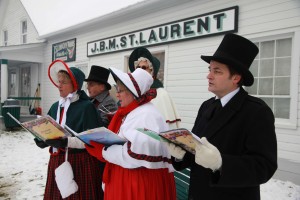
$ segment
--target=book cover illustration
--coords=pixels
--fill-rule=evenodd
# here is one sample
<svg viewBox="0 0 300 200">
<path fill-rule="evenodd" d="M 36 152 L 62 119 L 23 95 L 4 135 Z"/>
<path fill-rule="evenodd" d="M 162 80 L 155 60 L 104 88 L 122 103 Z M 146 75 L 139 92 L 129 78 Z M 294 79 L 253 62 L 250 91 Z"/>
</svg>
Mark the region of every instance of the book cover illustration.
<svg viewBox="0 0 300 200">
<path fill-rule="evenodd" d="M 70 133 L 62 127 L 52 118 L 48 115 L 32 120 L 25 122 L 22 123 L 16 119 L 9 113 L 7 114 L 12 118 L 26 130 L 32 134 L 39 139 L 44 141 L 48 139 L 55 139 L 57 138 L 70 136 Z"/>
<path fill-rule="evenodd" d="M 102 127 L 96 128 L 81 132 L 82 133 L 77 133 L 71 129 L 71 128 L 66 125 L 65 124 L 65 128 L 76 137 L 86 144 L 90 145 L 90 141 L 94 141 L 102 144 L 106 146 L 109 146 L 115 144 L 123 144 L 127 141 L 123 138 L 122 138 L 113 132 L 108 129 L 104 127 Z"/>
<path fill-rule="evenodd" d="M 157 140 L 163 141 L 164 140 L 171 142 L 178 146 L 179 146 L 189 152 L 195 154 L 195 147 L 196 143 L 201 143 L 199 137 L 195 135 L 191 132 L 188 130 L 184 128 L 174 129 L 166 131 L 159 133 L 157 133 L 151 130 L 144 128 L 138 128 L 137 130 Z"/>
<path fill-rule="evenodd" d="M 175 129 L 163 132 L 162 131 L 159 135 L 165 139 L 179 146 L 193 154 L 195 154 L 195 148 L 196 144 L 202 143 L 199 141 L 199 137 L 195 135 L 191 132 L 189 130 L 182 128 L 178 128 L 180 129 Z"/>
</svg>

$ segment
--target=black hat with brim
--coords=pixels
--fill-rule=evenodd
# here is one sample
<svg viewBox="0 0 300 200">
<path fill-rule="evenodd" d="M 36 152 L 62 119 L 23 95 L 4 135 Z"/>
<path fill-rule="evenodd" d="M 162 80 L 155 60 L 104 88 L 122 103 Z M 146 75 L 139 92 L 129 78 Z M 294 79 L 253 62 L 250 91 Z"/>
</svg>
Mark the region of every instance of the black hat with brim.
<svg viewBox="0 0 300 200">
<path fill-rule="evenodd" d="M 235 34 L 230 33 L 225 35 L 221 43 L 216 51 L 213 56 L 201 56 L 201 59 L 208 63 L 212 60 L 220 62 L 229 65 L 242 75 L 243 79 L 243 85 L 247 86 L 251 86 L 254 82 L 254 78 L 252 74 L 249 70 L 252 63 L 259 51 L 258 47 L 253 43 L 249 40 L 245 38 Z"/>
<path fill-rule="evenodd" d="M 129 57 L 129 68 L 132 73 L 135 69 L 135 67 L 134 62 L 138 60 L 141 57 L 147 58 L 152 64 L 154 72 L 153 75 L 156 76 L 159 70 L 160 66 L 160 61 L 155 57 L 154 57 L 148 49 L 144 47 L 139 47 L 135 49 L 134 49 L 130 56 Z"/>
<path fill-rule="evenodd" d="M 110 72 L 109 70 L 105 68 L 100 66 L 92 65 L 88 78 L 83 81 L 87 81 L 86 82 L 92 81 L 101 83 L 106 85 L 107 89 L 109 90 L 111 89 L 111 85 L 108 82 L 107 83 Z"/>
</svg>

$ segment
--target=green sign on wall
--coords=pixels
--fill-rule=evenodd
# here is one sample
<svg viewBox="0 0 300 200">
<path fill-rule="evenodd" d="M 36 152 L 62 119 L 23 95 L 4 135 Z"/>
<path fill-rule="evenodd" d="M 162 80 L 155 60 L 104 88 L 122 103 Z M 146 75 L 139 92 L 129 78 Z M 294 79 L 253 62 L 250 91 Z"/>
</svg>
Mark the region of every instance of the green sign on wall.
<svg viewBox="0 0 300 200">
<path fill-rule="evenodd" d="M 52 45 L 52 61 L 59 59 L 60 60 L 64 60 L 62 61 L 68 62 L 75 61 L 76 59 L 76 38 L 73 39 L 57 43 Z"/>
</svg>

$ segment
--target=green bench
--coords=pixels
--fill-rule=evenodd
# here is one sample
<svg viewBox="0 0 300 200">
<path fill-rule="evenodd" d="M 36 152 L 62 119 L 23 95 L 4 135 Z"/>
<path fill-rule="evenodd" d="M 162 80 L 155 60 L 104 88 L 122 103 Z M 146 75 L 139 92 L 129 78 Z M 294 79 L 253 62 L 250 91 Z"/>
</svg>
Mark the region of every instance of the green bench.
<svg viewBox="0 0 300 200">
<path fill-rule="evenodd" d="M 178 200 L 187 200 L 188 198 L 189 184 L 190 174 L 190 170 L 191 169 L 187 168 L 181 171 L 175 171 L 174 173 L 176 185 L 177 199 Z"/>
</svg>

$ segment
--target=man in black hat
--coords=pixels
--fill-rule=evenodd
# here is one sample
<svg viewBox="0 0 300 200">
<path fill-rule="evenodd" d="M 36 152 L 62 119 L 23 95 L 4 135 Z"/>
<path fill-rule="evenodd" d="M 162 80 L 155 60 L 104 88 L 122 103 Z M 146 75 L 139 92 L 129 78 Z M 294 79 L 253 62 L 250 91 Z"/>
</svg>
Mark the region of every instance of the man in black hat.
<svg viewBox="0 0 300 200">
<path fill-rule="evenodd" d="M 164 89 L 161 81 L 157 77 L 158 72 L 160 67 L 160 61 L 154 56 L 150 52 L 147 48 L 142 47 L 138 47 L 132 52 L 129 58 L 129 68 L 132 73 L 136 68 L 141 68 L 145 70 L 150 73 L 154 80 L 153 85 L 152 83 L 150 92 L 154 93 L 152 101 L 151 101 L 161 113 L 165 118 L 166 121 L 169 126 L 169 129 L 175 129 L 180 127 L 180 122 L 181 120 L 178 113 L 176 106 L 168 92 Z"/>
<path fill-rule="evenodd" d="M 214 200 L 224 199 L 237 200 L 260 200 L 260 185 L 268 181 L 273 175 L 277 168 L 277 145 L 274 122 L 274 116 L 271 110 L 264 101 L 258 98 L 248 95 L 242 86 L 251 86 L 254 81 L 254 77 L 248 69 L 258 53 L 258 48 L 250 41 L 240 36 L 233 34 L 226 34 L 217 50 L 213 56 L 201 56 L 202 59 L 209 64 L 209 72 L 207 76 L 208 82 L 208 90 L 216 95 L 216 96 L 204 102 L 199 109 L 192 132 L 201 138 L 199 144 L 196 145 L 196 154 L 194 155 L 187 153 L 182 149 L 172 144 L 168 144 L 168 149 L 172 156 L 173 165 L 178 171 L 189 166 L 191 170 L 190 177 L 189 199 L 197 199 Z"/>
<path fill-rule="evenodd" d="M 111 89 L 111 85 L 107 82 L 110 72 L 109 70 L 105 68 L 100 66 L 92 65 L 88 78 L 83 81 L 87 81 L 87 87 L 91 100 L 95 106 L 98 110 L 100 115 L 100 117 L 105 127 L 108 127 L 108 125 L 112 115 L 114 114 L 117 109 L 117 105 L 115 100 L 110 96 L 109 91 Z"/>
</svg>

